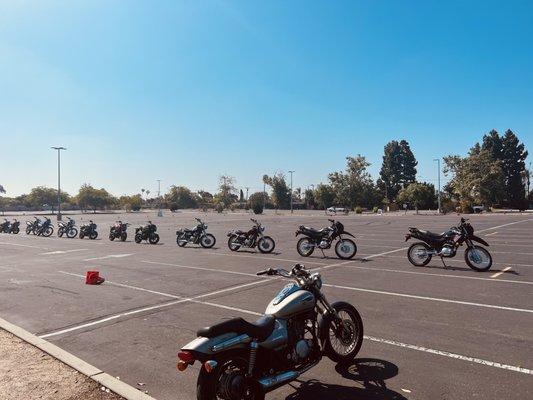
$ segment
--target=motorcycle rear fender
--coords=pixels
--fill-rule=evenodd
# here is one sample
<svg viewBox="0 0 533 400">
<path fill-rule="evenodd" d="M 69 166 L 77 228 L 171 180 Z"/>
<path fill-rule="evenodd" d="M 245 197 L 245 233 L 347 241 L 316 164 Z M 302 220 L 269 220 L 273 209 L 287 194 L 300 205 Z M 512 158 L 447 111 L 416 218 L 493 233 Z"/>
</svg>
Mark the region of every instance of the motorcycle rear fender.
<svg viewBox="0 0 533 400">
<path fill-rule="evenodd" d="M 485 246 L 489 246 L 489 244 L 483 239 L 474 235 L 473 235 L 469 238 L 473 241 L 478 242 L 484 245 Z"/>
<path fill-rule="evenodd" d="M 211 338 L 198 337 L 181 348 L 182 351 L 188 351 L 194 354 L 195 358 L 196 359 L 202 362 L 212 359 L 219 354 L 229 350 L 244 349 L 248 348 L 252 338 L 246 334 L 238 335 L 235 333 L 227 333 Z"/>
</svg>

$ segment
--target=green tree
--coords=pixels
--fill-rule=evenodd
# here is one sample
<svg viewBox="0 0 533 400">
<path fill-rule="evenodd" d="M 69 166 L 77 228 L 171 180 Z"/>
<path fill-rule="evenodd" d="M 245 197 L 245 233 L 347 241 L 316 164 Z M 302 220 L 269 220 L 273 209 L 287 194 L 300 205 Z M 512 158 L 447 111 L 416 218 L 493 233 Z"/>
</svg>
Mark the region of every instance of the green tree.
<svg viewBox="0 0 533 400">
<path fill-rule="evenodd" d="M 263 176 L 263 182 L 272 188 L 272 199 L 275 207 L 279 209 L 288 209 L 290 205 L 290 200 L 291 196 L 290 189 L 287 185 L 284 174 L 280 172 L 270 177 L 266 175 Z"/>
<path fill-rule="evenodd" d="M 36 209 L 40 209 L 45 205 L 53 208 L 57 206 L 57 189 L 55 189 L 43 186 L 37 186 L 39 187 L 32 188 L 26 199 L 26 200 L 32 207 Z M 61 192 L 61 203 L 67 202 L 70 200 L 70 196 L 65 192 Z"/>
<path fill-rule="evenodd" d="M 452 180 L 447 184 L 447 189 L 453 198 L 460 202 L 461 207 L 465 211 L 469 209 L 474 205 L 482 205 L 491 206 L 495 204 L 501 204 L 505 191 L 505 181 L 501 161 L 495 161 L 488 150 L 473 150 L 467 157 L 453 156 L 444 157 L 444 174 L 452 174 Z"/>
<path fill-rule="evenodd" d="M 248 203 L 250 207 L 256 215 L 257 214 L 262 214 L 264 210 L 263 208 L 264 198 L 263 193 L 261 192 L 256 192 L 249 196 Z"/>
<path fill-rule="evenodd" d="M 308 189 L 304 191 L 305 203 L 307 209 L 314 209 L 316 204 L 315 198 L 315 194 L 313 190 L 309 189 Z"/>
<path fill-rule="evenodd" d="M 168 203 L 175 203 L 179 209 L 189 208 L 196 208 L 198 205 L 198 197 L 193 194 L 187 187 L 182 186 L 178 186 L 172 185 L 169 192 L 165 196 L 165 201 Z"/>
<path fill-rule="evenodd" d="M 397 202 L 409 204 L 415 208 L 418 214 L 418 209 L 426 209 L 433 208 L 435 204 L 435 189 L 432 184 L 424 183 L 415 183 L 417 182 L 409 184 L 406 188 L 401 189 L 397 197 Z"/>
<path fill-rule="evenodd" d="M 141 194 L 135 194 L 137 195 L 127 196 L 121 196 L 118 201 L 121 208 L 125 210 L 126 211 L 138 211 L 141 209 L 143 200 Z"/>
<path fill-rule="evenodd" d="M 221 175 L 219 178 L 219 191 L 214 197 L 214 203 L 222 203 L 226 206 L 230 205 L 238 200 L 238 196 L 233 193 L 236 191 L 235 184 L 235 178 L 227 175 Z"/>
<path fill-rule="evenodd" d="M 382 188 L 385 192 L 385 196 L 391 201 L 394 201 L 399 191 L 411 183 L 416 181 L 417 165 L 418 164 L 413 154 L 407 141 L 403 140 L 399 142 L 393 140 L 384 146 L 384 153 L 382 166 L 380 171 L 380 175 Z"/>
<path fill-rule="evenodd" d="M 91 209 L 95 214 L 98 209 L 104 209 L 117 203 L 117 200 L 103 188 L 99 189 L 96 189 L 89 184 L 86 183 L 81 186 L 77 195 L 76 200 L 79 206 L 82 210 L 86 210 Z"/>
<path fill-rule="evenodd" d="M 315 198 L 317 206 L 321 209 L 325 209 L 333 205 L 336 197 L 335 192 L 331 185 L 325 184 L 318 184 L 315 193 Z"/>
</svg>

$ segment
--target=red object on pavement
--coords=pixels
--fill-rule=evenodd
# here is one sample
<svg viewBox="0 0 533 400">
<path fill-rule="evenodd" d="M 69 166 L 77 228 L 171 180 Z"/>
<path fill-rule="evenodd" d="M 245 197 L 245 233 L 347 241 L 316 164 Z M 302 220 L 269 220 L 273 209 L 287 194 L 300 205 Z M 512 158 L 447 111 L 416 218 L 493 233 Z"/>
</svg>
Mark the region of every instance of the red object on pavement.
<svg viewBox="0 0 533 400">
<path fill-rule="evenodd" d="M 104 278 L 99 276 L 99 271 L 87 271 L 86 276 L 86 284 L 95 285 L 97 285 L 102 283 L 106 280 Z"/>
</svg>

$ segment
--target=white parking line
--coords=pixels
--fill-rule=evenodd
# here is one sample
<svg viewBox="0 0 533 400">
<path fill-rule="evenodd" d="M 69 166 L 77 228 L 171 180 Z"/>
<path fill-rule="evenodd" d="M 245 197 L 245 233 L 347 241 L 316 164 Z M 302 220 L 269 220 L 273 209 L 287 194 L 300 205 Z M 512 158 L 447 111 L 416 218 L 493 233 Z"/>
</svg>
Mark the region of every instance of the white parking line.
<svg viewBox="0 0 533 400">
<path fill-rule="evenodd" d="M 486 236 L 490 236 L 495 235 L 499 232 L 494 232 L 490 233 L 485 235 Z"/>
<path fill-rule="evenodd" d="M 492 275 L 491 274 L 491 278 L 495 278 L 512 269 L 510 268 L 512 267 L 507 267 L 502 270 Z"/>
<path fill-rule="evenodd" d="M 479 233 L 485 232 L 486 231 L 500 228 L 513 225 L 531 221 L 533 221 L 533 219 L 525 219 L 527 220 L 522 220 L 509 223 L 493 227 L 480 230 L 476 231 Z"/>
<path fill-rule="evenodd" d="M 8 245 L 22 247 L 30 248 L 34 248 L 44 250 L 49 250 L 49 248 L 45 247 L 36 246 L 20 244 L 16 243 L 2 242 L 0 242 L 0 245 Z"/>
<path fill-rule="evenodd" d="M 502 306 L 481 303 L 477 303 L 457 300 L 438 298 L 429 297 L 393 292 L 384 291 L 369 289 L 338 285 L 328 284 L 323 284 L 323 286 L 354 291 L 358 291 L 363 292 L 393 296 L 422 300 L 457 304 L 477 307 L 519 312 L 529 313 L 533 313 L 533 309 L 526 309 Z"/>
<path fill-rule="evenodd" d="M 60 250 L 47 252 L 39 254 L 40 255 L 49 255 L 64 254 L 83 251 L 88 251 L 88 249 L 74 249 L 72 250 Z"/>
<path fill-rule="evenodd" d="M 533 375 L 533 370 L 518 366 L 514 366 L 491 361 L 478 358 L 425 347 L 400 342 L 388 339 L 364 335 L 364 339 L 394 346 L 459 360 L 516 372 Z M 258 316 L 263 315 L 257 312 L 240 308 L 228 306 L 216 303 L 197 300 L 202 297 L 207 297 L 213 295 L 213 292 L 187 299 L 183 299 L 127 312 L 111 316 L 84 324 L 39 336 L 39 337 L 44 338 L 50 337 L 96 325 L 126 316 L 133 315 L 141 312 L 148 311 L 186 302 L 192 302 L 208 306 L 236 311 L 247 314 Z M 245 284 L 249 286 L 253 284 L 263 283 L 266 279 Z M 228 291 L 235 290 L 243 285 L 222 289 Z M 128 285 L 126 287 L 138 290 L 143 288 L 132 287 Z M 67 274 L 82 277 L 84 275 L 79 275 L 68 273 Z M 166 294 L 170 297 L 174 297 L 174 295 Z M 116 284 L 122 286 L 122 284 Z"/>
<path fill-rule="evenodd" d="M 131 256 L 135 253 L 130 253 L 126 254 L 120 254 L 108 255 L 100 257 L 97 257 L 85 259 L 82 261 L 89 261 L 102 260 L 112 258 L 122 258 L 130 256 Z"/>
<path fill-rule="evenodd" d="M 363 259 L 363 260 L 367 260 L 373 258 L 389 254 L 408 249 L 410 247 L 403 247 L 398 249 L 397 249 L 381 253 L 368 256 Z"/>
</svg>

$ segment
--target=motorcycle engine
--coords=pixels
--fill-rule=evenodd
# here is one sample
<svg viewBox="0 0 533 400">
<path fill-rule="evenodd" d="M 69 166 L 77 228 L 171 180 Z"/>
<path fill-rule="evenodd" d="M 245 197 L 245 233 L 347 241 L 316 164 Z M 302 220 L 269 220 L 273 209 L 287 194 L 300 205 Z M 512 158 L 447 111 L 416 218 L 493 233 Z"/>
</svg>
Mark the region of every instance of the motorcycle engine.
<svg viewBox="0 0 533 400">
<path fill-rule="evenodd" d="M 329 246 L 329 242 L 326 240 L 322 240 L 319 244 L 319 248 L 323 249 L 327 249 Z"/>
<path fill-rule="evenodd" d="M 456 250 L 455 251 L 455 246 L 451 244 L 445 244 L 442 248 L 440 254 L 441 256 L 446 257 L 451 257 L 455 256 Z"/>
<path fill-rule="evenodd" d="M 312 320 L 301 318 L 299 318 L 291 321 L 291 331 L 289 335 L 289 352 L 286 357 L 291 360 L 295 364 L 299 364 L 308 360 L 314 347 L 315 338 L 313 332 L 313 325 Z"/>
</svg>

